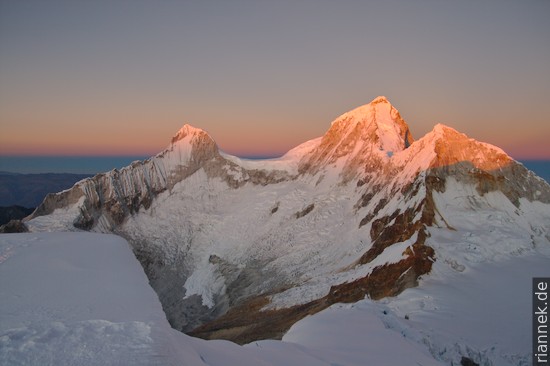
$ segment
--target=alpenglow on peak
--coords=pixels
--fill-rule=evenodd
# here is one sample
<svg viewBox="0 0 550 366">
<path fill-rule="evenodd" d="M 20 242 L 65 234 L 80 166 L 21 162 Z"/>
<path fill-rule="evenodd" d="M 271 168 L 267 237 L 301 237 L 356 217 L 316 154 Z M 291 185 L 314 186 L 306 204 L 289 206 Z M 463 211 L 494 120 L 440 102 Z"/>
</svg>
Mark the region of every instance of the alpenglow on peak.
<svg viewBox="0 0 550 366">
<path fill-rule="evenodd" d="M 205 131 L 199 128 L 192 126 L 189 124 L 184 124 L 180 129 L 172 138 L 172 143 L 174 143 L 185 138 L 186 137 L 190 135 L 194 135 L 203 134 L 208 135 Z"/>
<path fill-rule="evenodd" d="M 389 152 L 395 152 L 400 151 L 408 147 L 414 140 L 406 123 L 400 115 L 397 109 L 393 107 L 386 97 L 380 96 L 369 103 L 356 108 L 343 114 L 335 119 L 325 137 L 330 139 L 343 141 L 349 138 L 350 135 L 355 135 L 362 141 L 371 143 L 377 146 L 379 150 Z"/>
</svg>

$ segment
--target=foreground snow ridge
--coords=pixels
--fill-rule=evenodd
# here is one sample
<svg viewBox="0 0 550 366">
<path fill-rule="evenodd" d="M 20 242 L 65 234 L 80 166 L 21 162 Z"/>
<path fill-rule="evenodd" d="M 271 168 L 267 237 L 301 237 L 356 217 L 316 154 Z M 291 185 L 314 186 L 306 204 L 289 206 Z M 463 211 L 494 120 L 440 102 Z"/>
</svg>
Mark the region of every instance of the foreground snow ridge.
<svg viewBox="0 0 550 366">
<path fill-rule="evenodd" d="M 530 277 L 548 274 L 548 258 L 534 254 L 491 264 L 455 279 L 451 287 L 446 281 L 443 266 L 420 288 L 410 289 L 398 297 L 376 302 L 366 299 L 355 304 L 334 306 L 295 324 L 281 341 L 257 341 L 242 347 L 226 341 L 206 341 L 190 337 L 172 329 L 166 320 L 156 294 L 149 286 L 145 274 L 124 239 L 111 235 L 80 233 L 40 233 L 36 234 L 5 234 L 0 237 L 0 315 L 0 365 L 282 365 L 433 365 L 456 364 L 465 353 L 482 365 L 529 365 L 529 337 Z"/>
</svg>

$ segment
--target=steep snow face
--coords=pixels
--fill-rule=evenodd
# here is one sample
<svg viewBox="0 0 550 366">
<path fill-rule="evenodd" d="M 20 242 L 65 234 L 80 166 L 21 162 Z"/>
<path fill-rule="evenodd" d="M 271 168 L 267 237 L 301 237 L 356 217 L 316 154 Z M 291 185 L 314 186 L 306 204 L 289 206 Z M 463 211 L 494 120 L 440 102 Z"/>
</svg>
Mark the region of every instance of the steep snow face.
<svg viewBox="0 0 550 366">
<path fill-rule="evenodd" d="M 227 338 L 243 343 L 263 337 L 280 337 L 291 323 L 337 302 L 356 302 L 366 295 L 374 299 L 397 295 L 405 289 L 418 284 L 418 278 L 430 272 L 434 261 L 447 260 L 457 268 L 467 267 L 468 261 L 482 263 L 499 254 L 509 256 L 549 247 L 550 186 L 493 146 L 476 141 L 442 124 L 419 140 L 413 141 L 406 123 L 384 97 L 379 98 L 336 119 L 324 136 L 304 143 L 277 160 L 255 161 L 236 158 L 219 152 L 214 142 L 204 131 L 188 126 L 182 128 L 165 151 L 148 160 L 80 182 L 73 189 L 48 197 L 27 223 L 31 230 L 76 229 L 115 232 L 127 238 L 159 296 L 170 322 L 176 329 L 195 332 L 205 337 Z M 452 238 L 451 242 L 476 241 L 482 250 L 462 259 L 445 257 L 445 234 Z M 460 217 L 476 214 L 476 221 L 461 222 Z M 489 235 L 482 234 L 481 227 L 492 227 Z M 481 225 L 470 233 L 469 226 Z"/>
<path fill-rule="evenodd" d="M 200 165 L 205 162 L 218 156 L 218 149 L 213 139 L 204 131 L 186 124 L 182 127 L 172 139 L 170 146 L 163 152 L 157 155 L 154 159 L 162 161 L 162 165 L 164 166 L 164 170 L 173 175 L 177 175 L 180 168 L 188 168 Z"/>
<path fill-rule="evenodd" d="M 368 161 L 372 161 L 378 168 L 392 155 L 407 148 L 414 140 L 407 125 L 398 112 L 385 97 L 378 97 L 368 104 L 357 108 L 340 116 L 332 123 L 330 128 L 321 140 L 319 146 L 305 156 L 301 162 L 301 172 L 307 172 L 311 174 L 315 174 L 328 166 L 333 165 L 341 168 L 344 179 L 350 180 L 355 177 L 354 173 Z"/>
<path fill-rule="evenodd" d="M 361 106 L 338 117 L 332 124 L 328 134 L 333 136 L 351 133 L 350 129 L 357 129 L 361 130 L 361 136 L 364 141 L 369 141 L 375 143 L 379 149 L 388 152 L 395 152 L 400 151 L 409 146 L 414 140 L 410 133 L 408 126 L 397 111 L 385 97 L 381 96 L 376 98 L 368 104 Z M 340 140 L 345 140 L 345 136 L 340 136 Z"/>
<path fill-rule="evenodd" d="M 501 191 L 518 207 L 521 196 L 531 201 L 539 201 L 550 204 L 550 192 L 548 184 L 528 170 L 521 164 L 515 161 L 499 148 L 489 144 L 477 141 L 445 125 L 438 124 L 426 135 L 412 144 L 409 148 L 394 155 L 391 160 L 395 173 L 394 184 L 406 184 L 423 171 L 437 172 L 437 176 L 443 179 L 448 176 L 452 176 L 464 183 L 476 185 L 478 194 L 482 195 L 491 191 Z"/>
<path fill-rule="evenodd" d="M 476 168 L 488 171 L 500 169 L 505 166 L 511 165 L 513 161 L 504 151 L 497 147 L 486 143 L 479 142 L 445 125 L 437 124 L 434 128 L 425 138 L 432 141 L 437 158 L 430 166 L 435 167 L 450 166 L 464 161 L 471 162 Z"/>
<path fill-rule="evenodd" d="M 476 141 L 450 127 L 438 123 L 430 132 L 412 144 L 409 149 L 396 153 L 392 158 L 392 164 L 399 166 L 407 166 L 408 170 L 413 174 L 419 171 L 434 168 L 449 167 L 464 162 L 470 162 L 475 168 L 489 171 L 498 170 L 515 163 L 504 151 L 499 148 L 489 144 Z"/>
<path fill-rule="evenodd" d="M 398 112 L 385 97 L 378 97 L 370 103 L 370 117 L 377 127 L 377 135 L 379 143 L 379 148 L 387 152 L 396 152 L 408 147 L 414 140 L 407 125 Z"/>
</svg>

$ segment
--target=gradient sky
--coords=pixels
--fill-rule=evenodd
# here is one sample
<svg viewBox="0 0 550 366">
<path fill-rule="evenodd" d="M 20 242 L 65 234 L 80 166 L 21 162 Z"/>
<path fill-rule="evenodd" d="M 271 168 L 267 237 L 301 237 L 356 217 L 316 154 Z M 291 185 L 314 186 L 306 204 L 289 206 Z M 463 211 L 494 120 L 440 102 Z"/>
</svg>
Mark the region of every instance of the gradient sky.
<svg viewBox="0 0 550 366">
<path fill-rule="evenodd" d="M 278 155 L 304 141 L 322 135 L 337 116 L 384 94 L 400 112 L 417 140 L 437 123 L 444 123 L 479 140 L 498 145 L 517 159 L 550 157 L 550 0 L 380 1 L 133 1 L 108 1 L 0 0 L 0 154 L 51 155 L 151 155 L 161 151 L 185 122 L 208 131 L 223 151 L 238 155 Z"/>
</svg>

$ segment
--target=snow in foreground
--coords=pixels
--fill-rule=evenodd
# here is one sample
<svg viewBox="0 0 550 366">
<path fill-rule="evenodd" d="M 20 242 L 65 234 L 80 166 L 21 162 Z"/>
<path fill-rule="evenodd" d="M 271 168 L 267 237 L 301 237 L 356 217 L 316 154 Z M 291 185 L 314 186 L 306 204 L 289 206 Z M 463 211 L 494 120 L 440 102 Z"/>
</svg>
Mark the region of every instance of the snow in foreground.
<svg viewBox="0 0 550 366">
<path fill-rule="evenodd" d="M 281 341 L 258 341 L 242 347 L 226 341 L 206 341 L 189 337 L 170 328 L 159 302 L 142 269 L 124 240 L 116 236 L 85 233 L 31 233 L 0 235 L 0 365 L 312 365 L 422 365 L 459 364 L 461 355 L 468 355 L 478 362 L 491 359 L 501 365 L 526 365 L 529 354 L 529 317 L 531 276 L 548 275 L 549 259 L 532 254 L 515 258 L 507 264 L 503 262 L 487 264 L 482 268 L 458 274 L 453 278 L 437 273 L 423 281 L 421 287 L 408 290 L 398 297 L 378 302 L 364 300 L 352 305 L 337 305 L 295 324 Z"/>
<path fill-rule="evenodd" d="M 333 318 L 330 312 L 309 318 L 303 329 L 298 331 L 296 343 L 273 341 L 262 341 L 243 347 L 224 341 L 206 341 L 189 337 L 170 328 L 157 298 L 127 242 L 117 236 L 85 233 L 42 233 L 38 234 L 5 234 L 0 237 L 0 363 L 6 365 L 328 365 L 364 365 L 367 359 L 376 364 L 437 364 L 425 348 L 406 340 L 398 333 L 387 329 L 372 311 L 347 319 L 345 313 Z M 394 354 L 393 347 L 403 349 L 402 354 Z M 309 342 L 305 345 L 299 344 L 302 337 Z M 307 330 L 312 320 L 316 329 Z"/>
</svg>

